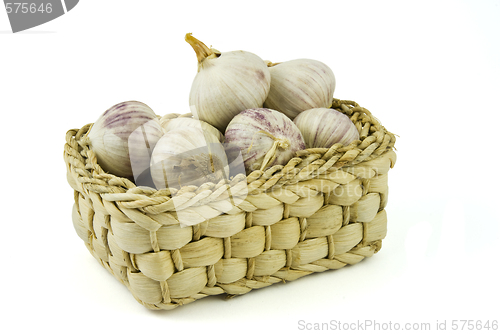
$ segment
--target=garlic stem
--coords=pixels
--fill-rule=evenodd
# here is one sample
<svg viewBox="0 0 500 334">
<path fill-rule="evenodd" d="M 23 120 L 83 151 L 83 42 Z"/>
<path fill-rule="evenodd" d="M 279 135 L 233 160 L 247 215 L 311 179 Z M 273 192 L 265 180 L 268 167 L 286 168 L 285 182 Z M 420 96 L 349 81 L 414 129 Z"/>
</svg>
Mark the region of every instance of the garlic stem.
<svg viewBox="0 0 500 334">
<path fill-rule="evenodd" d="M 276 150 L 278 145 L 278 141 L 274 141 L 273 145 L 270 150 L 269 150 L 265 156 L 260 169 L 262 172 L 267 166 L 267 165 L 274 161 L 275 156 L 275 152 Z"/>
<path fill-rule="evenodd" d="M 282 149 L 286 149 L 289 147 L 290 143 L 288 139 L 282 138 L 278 138 L 274 136 L 270 133 L 266 131 L 262 130 L 261 130 L 257 133 L 262 133 L 268 136 L 272 139 L 274 140 L 273 146 L 271 148 L 267 153 L 265 156 L 262 164 L 260 170 L 264 170 L 267 166 L 273 162 L 276 157 L 276 151 L 278 147 Z"/>
<path fill-rule="evenodd" d="M 208 48 L 205 44 L 194 37 L 193 37 L 191 33 L 187 33 L 185 37 L 186 42 L 187 42 L 191 45 L 195 52 L 199 63 L 201 64 L 202 61 L 207 58 L 214 58 L 218 56 L 214 51 L 213 49 Z"/>
<path fill-rule="evenodd" d="M 247 151 L 247 153 L 249 152 L 253 145 L 253 143 L 255 136 L 256 135 L 260 133 L 261 133 L 269 137 L 275 141 L 279 141 L 280 143 L 280 147 L 284 149 L 288 148 L 289 144 L 289 141 L 285 139 L 281 139 L 277 138 L 270 133 L 264 130 L 259 130 L 261 131 L 258 131 L 253 135 L 251 144 Z"/>
</svg>

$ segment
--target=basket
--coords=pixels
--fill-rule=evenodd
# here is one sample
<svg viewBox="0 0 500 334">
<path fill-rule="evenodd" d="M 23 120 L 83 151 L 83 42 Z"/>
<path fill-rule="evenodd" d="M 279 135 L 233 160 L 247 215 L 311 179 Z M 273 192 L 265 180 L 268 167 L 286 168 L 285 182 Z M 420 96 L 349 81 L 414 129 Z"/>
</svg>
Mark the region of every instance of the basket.
<svg viewBox="0 0 500 334">
<path fill-rule="evenodd" d="M 248 194 L 237 204 L 227 208 L 227 183 L 157 190 L 146 187 L 139 187 L 129 180 L 106 173 L 98 164 L 95 153 L 89 148 L 88 132 L 91 124 L 67 132 L 64 156 L 67 167 L 67 179 L 74 191 L 73 222 L 75 230 L 97 261 L 130 290 L 135 299 L 149 309 L 172 309 L 208 296 L 224 294 L 228 297 L 239 295 L 280 282 L 291 281 L 310 274 L 355 264 L 379 251 L 387 230 L 387 217 L 385 209 L 388 198 L 388 172 L 396 163 L 394 148 L 395 136 L 386 130 L 368 110 L 351 101 L 334 99 L 331 107 L 349 116 L 360 132 L 360 139 L 347 146 L 336 144 L 329 149 L 317 148 L 300 151 L 284 166 L 274 166 L 264 171 L 254 171 L 247 176 L 238 174 L 230 180 L 230 189 L 237 189 L 244 184 Z M 183 227 L 179 225 L 178 214 L 190 217 L 196 225 Z"/>
</svg>

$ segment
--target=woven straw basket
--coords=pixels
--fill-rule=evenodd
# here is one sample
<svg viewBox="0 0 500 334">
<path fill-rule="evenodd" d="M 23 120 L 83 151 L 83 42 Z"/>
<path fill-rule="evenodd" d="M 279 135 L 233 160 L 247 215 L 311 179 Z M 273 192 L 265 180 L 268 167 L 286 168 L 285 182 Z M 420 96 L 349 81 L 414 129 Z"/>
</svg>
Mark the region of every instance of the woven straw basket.
<svg viewBox="0 0 500 334">
<path fill-rule="evenodd" d="M 385 208 L 388 197 L 388 171 L 395 165 L 396 157 L 394 150 L 395 136 L 386 130 L 371 113 L 354 102 L 334 99 L 331 107 L 348 115 L 360 131 L 360 139 L 347 146 L 336 144 L 328 149 L 318 148 L 301 151 L 284 166 L 274 166 L 267 170 L 232 177 L 230 186 L 237 192 L 239 185 L 245 184 L 248 194 L 237 206 L 221 208 L 228 203 L 226 183 L 158 190 L 146 187 L 138 187 L 130 181 L 107 173 L 98 165 L 95 154 L 89 147 L 88 131 L 91 124 L 67 132 L 64 156 L 67 167 L 67 179 L 74 191 L 73 223 L 76 231 L 94 257 L 112 274 L 129 289 L 138 302 L 151 309 L 172 309 L 210 295 L 225 294 L 229 297 L 242 294 L 280 282 L 291 281 L 306 275 L 355 264 L 379 251 L 382 239 L 386 236 L 387 220 Z M 198 224 L 181 228 L 177 218 L 181 212 Z"/>
</svg>

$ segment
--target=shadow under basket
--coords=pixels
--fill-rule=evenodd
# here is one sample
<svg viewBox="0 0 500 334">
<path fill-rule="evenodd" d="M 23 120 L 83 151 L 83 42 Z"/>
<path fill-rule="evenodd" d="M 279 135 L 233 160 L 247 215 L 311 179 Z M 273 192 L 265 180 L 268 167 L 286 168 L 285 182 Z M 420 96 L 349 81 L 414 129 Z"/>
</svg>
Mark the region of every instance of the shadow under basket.
<svg viewBox="0 0 500 334">
<path fill-rule="evenodd" d="M 149 309 L 172 309 L 208 296 L 223 294 L 230 296 L 239 295 L 280 282 L 295 280 L 306 275 L 355 264 L 379 251 L 387 230 L 386 206 L 388 198 L 388 172 L 396 163 L 394 148 L 395 136 L 386 130 L 368 110 L 351 101 L 333 99 L 332 108 L 349 116 L 360 132 L 360 139 L 347 146 L 336 144 L 330 148 L 317 148 L 300 151 L 284 166 L 274 166 L 264 171 L 254 171 L 248 175 L 237 175 L 228 182 L 206 183 L 199 187 L 191 186 L 158 190 L 149 187 L 137 186 L 129 180 L 107 173 L 98 165 L 95 153 L 90 149 L 87 134 L 92 124 L 67 132 L 64 156 L 67 168 L 67 180 L 74 190 L 73 223 L 76 231 L 94 257 L 114 276 L 129 289 L 136 300 Z M 179 219 L 190 219 L 192 226 L 181 226 Z M 174 113 L 171 117 L 187 117 Z"/>
</svg>

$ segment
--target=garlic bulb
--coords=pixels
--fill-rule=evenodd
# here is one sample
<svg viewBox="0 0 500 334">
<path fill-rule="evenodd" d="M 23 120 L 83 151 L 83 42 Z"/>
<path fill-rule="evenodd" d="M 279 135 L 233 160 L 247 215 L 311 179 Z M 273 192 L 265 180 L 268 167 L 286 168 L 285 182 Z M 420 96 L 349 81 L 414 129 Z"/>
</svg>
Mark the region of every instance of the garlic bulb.
<svg viewBox="0 0 500 334">
<path fill-rule="evenodd" d="M 166 114 L 160 119 L 160 123 L 165 133 L 177 128 L 187 126 L 195 127 L 211 133 L 218 138 L 221 143 L 224 139 L 223 134 L 217 129 L 211 125 L 206 122 L 188 117 L 184 117 L 170 118 L 170 114 Z"/>
<path fill-rule="evenodd" d="M 275 64 L 269 64 L 269 70 L 271 74 L 271 85 L 269 93 L 263 107 L 281 111 L 293 120 L 299 113 L 308 109 L 324 107 L 328 109 L 331 105 L 336 83 L 333 71 L 325 64 L 319 61 L 310 59 L 297 59 Z"/>
<path fill-rule="evenodd" d="M 268 167 L 275 165 L 285 165 L 293 156 L 295 152 L 306 148 L 303 137 L 296 125 L 287 117 L 278 111 L 264 108 L 257 109 L 249 109 L 242 112 L 235 116 L 228 126 L 225 133 L 225 142 L 229 148 L 237 147 L 241 152 L 247 174 L 255 170 L 263 170 Z"/>
<path fill-rule="evenodd" d="M 151 153 L 157 142 L 163 134 L 158 118 L 154 111 L 145 104 L 137 101 L 127 101 L 115 105 L 104 112 L 92 126 L 88 134 L 91 144 L 91 149 L 95 152 L 99 164 L 105 171 L 114 175 L 131 179 L 136 178 L 149 167 Z"/>
<path fill-rule="evenodd" d="M 262 59 L 253 53 L 242 51 L 220 52 L 212 48 L 208 48 L 205 44 L 195 38 L 190 34 L 186 34 L 186 41 L 192 46 L 196 53 L 198 61 L 198 72 L 192 84 L 189 99 L 192 112 L 196 119 L 203 120 L 214 126 L 222 132 L 234 116 L 246 109 L 262 107 L 270 88 L 271 78 L 268 67 Z"/>
<path fill-rule="evenodd" d="M 194 185 L 199 186 L 207 182 L 211 182 L 216 183 L 223 179 L 227 178 L 229 174 L 229 169 L 224 149 L 218 138 L 209 132 L 203 131 L 199 128 L 193 127 L 183 127 L 169 131 L 161 137 L 152 153 L 150 166 L 152 181 L 157 189 L 172 187 L 173 188 L 179 188 L 189 185 Z"/>
<path fill-rule="evenodd" d="M 307 148 L 329 148 L 336 143 L 340 143 L 344 145 L 348 145 L 355 140 L 359 140 L 359 133 L 354 123 L 350 120 L 348 116 L 336 110 L 327 108 L 313 108 L 305 111 L 299 114 L 293 121 L 300 130 L 304 137 Z"/>
</svg>

